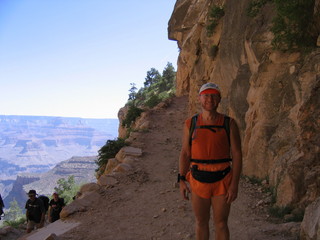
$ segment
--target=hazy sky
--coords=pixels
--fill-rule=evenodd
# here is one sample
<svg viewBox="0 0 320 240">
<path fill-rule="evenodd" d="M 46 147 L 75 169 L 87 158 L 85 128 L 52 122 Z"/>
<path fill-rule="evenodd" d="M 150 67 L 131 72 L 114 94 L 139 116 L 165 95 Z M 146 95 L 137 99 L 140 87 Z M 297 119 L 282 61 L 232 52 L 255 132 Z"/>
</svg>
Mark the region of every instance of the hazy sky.
<svg viewBox="0 0 320 240">
<path fill-rule="evenodd" d="M 178 53 L 177 42 L 168 40 L 167 27 L 176 0 L 24 0 L 0 0 L 0 115 L 33 115 L 79 117 L 90 118 L 117 118 L 118 111 L 127 102 L 130 87 L 130 83 L 136 83 L 138 88 L 142 87 L 147 71 L 153 67 L 162 72 L 168 61 L 174 64 L 175 69 Z"/>
</svg>

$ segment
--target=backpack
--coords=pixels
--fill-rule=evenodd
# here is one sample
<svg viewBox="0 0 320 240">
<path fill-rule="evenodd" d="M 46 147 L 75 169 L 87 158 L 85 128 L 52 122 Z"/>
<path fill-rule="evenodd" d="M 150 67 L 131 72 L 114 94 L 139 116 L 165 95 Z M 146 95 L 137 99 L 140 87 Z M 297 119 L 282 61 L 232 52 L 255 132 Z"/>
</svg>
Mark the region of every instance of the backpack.
<svg viewBox="0 0 320 240">
<path fill-rule="evenodd" d="M 190 147 L 192 145 L 192 141 L 194 138 L 192 137 L 193 133 L 196 128 L 206 128 L 212 131 L 215 131 L 211 128 L 224 128 L 227 134 L 229 144 L 230 146 L 230 117 L 228 116 L 224 116 L 224 121 L 223 125 L 209 125 L 199 126 L 197 127 L 196 125 L 199 114 L 195 114 L 192 118 L 189 130 L 189 143 Z"/>
<path fill-rule="evenodd" d="M 46 212 L 47 210 L 48 212 L 49 204 L 49 198 L 48 197 L 44 195 L 40 195 L 38 198 L 42 201 Z"/>
</svg>

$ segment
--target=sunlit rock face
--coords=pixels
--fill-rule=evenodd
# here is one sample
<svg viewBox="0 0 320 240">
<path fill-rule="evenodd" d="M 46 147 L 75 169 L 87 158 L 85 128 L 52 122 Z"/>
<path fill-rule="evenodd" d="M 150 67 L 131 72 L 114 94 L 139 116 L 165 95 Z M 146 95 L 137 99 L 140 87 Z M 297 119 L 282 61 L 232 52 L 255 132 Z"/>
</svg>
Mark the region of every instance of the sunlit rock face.
<svg viewBox="0 0 320 240">
<path fill-rule="evenodd" d="M 233 117 L 237 122 L 241 130 L 244 166 L 243 173 L 250 176 L 269 179 L 270 185 L 276 189 L 277 205 L 282 206 L 290 204 L 303 207 L 314 201 L 320 194 L 320 163 L 319 159 L 320 139 L 320 107 L 320 52 L 319 48 L 315 48 L 309 53 L 285 53 L 273 50 L 271 43 L 274 35 L 269 31 L 275 13 L 274 6 L 270 3 L 266 4 L 255 18 L 248 17 L 246 13 L 249 4 L 249 0 L 240 1 L 236 0 L 225 1 L 213 0 L 179 0 L 176 4 L 169 23 L 168 31 L 169 39 L 177 41 L 180 52 L 178 59 L 177 80 L 177 95 L 189 95 L 189 114 L 199 111 L 198 96 L 198 89 L 204 83 L 211 81 L 216 83 L 221 87 L 223 99 L 220 106 L 220 111 Z M 207 35 L 208 13 L 213 4 L 223 6 L 225 14 L 219 21 L 212 36 Z M 316 0 L 315 15 L 319 9 L 319 1 Z M 319 32 L 320 26 L 315 26 L 315 31 Z"/>
</svg>

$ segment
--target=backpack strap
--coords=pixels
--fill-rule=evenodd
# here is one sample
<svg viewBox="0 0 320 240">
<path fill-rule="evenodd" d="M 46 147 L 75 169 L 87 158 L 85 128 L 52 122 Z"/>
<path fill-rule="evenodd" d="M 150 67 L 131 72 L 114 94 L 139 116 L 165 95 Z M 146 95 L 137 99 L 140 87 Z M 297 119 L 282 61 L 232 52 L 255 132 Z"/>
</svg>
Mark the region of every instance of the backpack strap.
<svg viewBox="0 0 320 240">
<path fill-rule="evenodd" d="M 226 131 L 228 137 L 229 145 L 230 146 L 231 146 L 230 133 L 230 117 L 228 116 L 224 116 L 224 121 L 223 125 Z"/>
<path fill-rule="evenodd" d="M 196 114 L 192 117 L 190 126 L 189 131 L 189 144 L 191 147 L 192 143 L 193 137 L 192 137 L 194 130 L 196 127 L 196 125 L 198 117 L 199 114 Z"/>
</svg>

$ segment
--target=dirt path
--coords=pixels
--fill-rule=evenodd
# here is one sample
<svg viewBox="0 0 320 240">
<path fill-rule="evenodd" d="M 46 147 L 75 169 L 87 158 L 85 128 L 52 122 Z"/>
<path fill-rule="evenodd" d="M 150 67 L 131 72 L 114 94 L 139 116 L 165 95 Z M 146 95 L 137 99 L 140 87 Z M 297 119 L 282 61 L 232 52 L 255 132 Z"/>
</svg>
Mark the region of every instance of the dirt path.
<svg viewBox="0 0 320 240">
<path fill-rule="evenodd" d="M 122 177 L 119 184 L 103 191 L 103 202 L 98 206 L 92 206 L 92 210 L 73 215 L 71 220 L 80 221 L 81 225 L 62 235 L 60 239 L 95 239 L 130 240 L 159 239 L 163 240 L 176 239 L 195 239 L 194 232 L 194 222 L 190 202 L 182 200 L 175 185 L 178 167 L 178 158 L 181 145 L 181 135 L 183 123 L 187 116 L 186 107 L 186 97 L 174 99 L 168 108 L 154 110 L 150 115 L 152 126 L 149 131 L 138 134 L 137 141 L 132 145 L 142 147 L 143 155 L 137 163 L 135 170 Z M 239 197 L 233 205 L 229 222 L 232 240 L 292 240 L 297 239 L 297 224 L 276 224 L 266 221 L 267 217 L 263 207 L 266 196 L 258 188 L 242 179 L 241 183 Z"/>
</svg>

